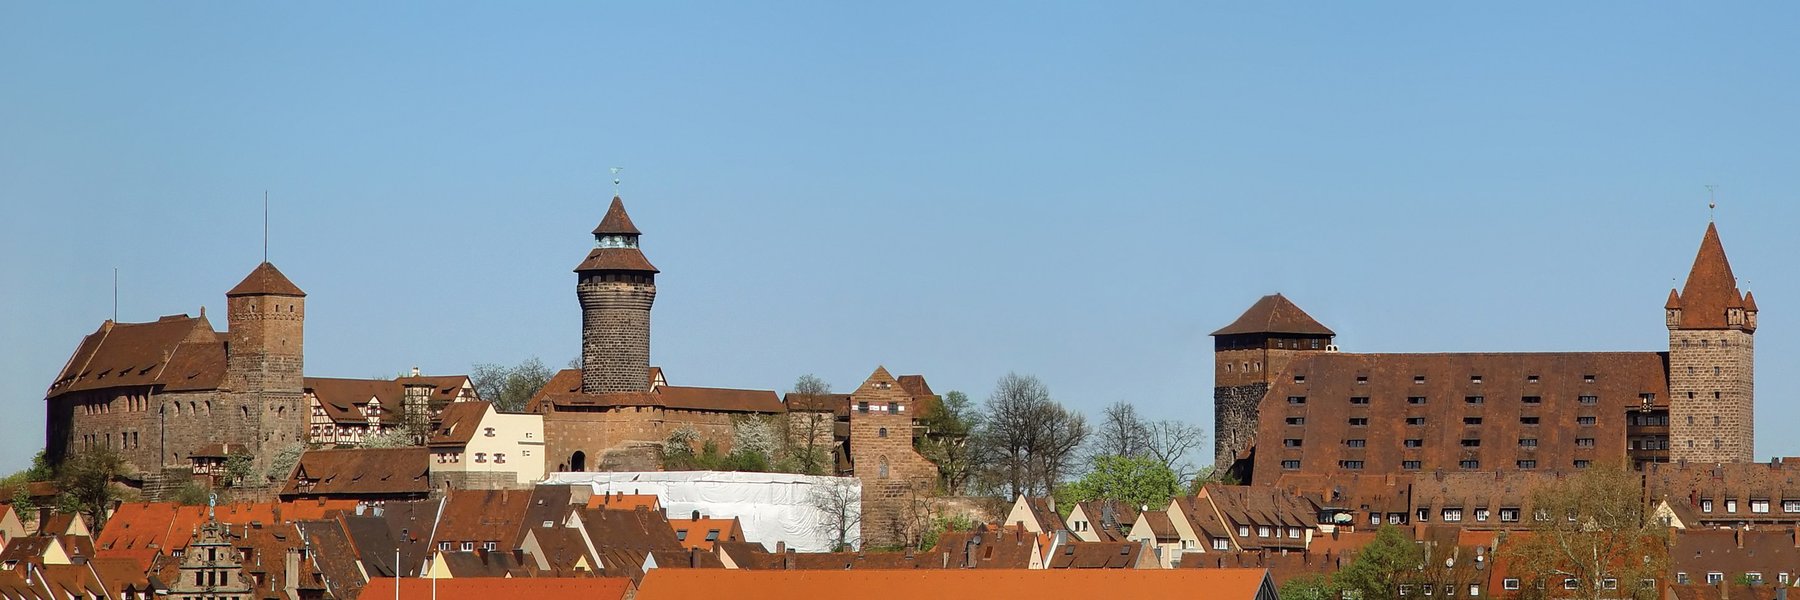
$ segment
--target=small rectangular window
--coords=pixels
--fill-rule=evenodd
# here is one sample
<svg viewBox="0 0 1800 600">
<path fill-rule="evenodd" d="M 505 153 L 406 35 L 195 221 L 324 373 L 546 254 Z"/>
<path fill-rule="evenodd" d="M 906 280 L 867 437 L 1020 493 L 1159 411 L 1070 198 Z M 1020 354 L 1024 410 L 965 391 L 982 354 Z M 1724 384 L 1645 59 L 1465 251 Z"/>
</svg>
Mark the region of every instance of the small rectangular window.
<svg viewBox="0 0 1800 600">
<path fill-rule="evenodd" d="M 1582 459 L 1573 461 L 1573 466 L 1578 469 L 1585 469 L 1591 467 L 1591 460 Z"/>
<path fill-rule="evenodd" d="M 1463 469 L 1480 469 L 1480 460 L 1470 459 L 1459 461 L 1459 467 Z"/>
<path fill-rule="evenodd" d="M 1367 384 L 1368 380 L 1368 377 L 1364 375 L 1360 375 L 1356 377 L 1356 383 L 1359 385 Z"/>
<path fill-rule="evenodd" d="M 1362 417 L 1357 417 L 1348 419 L 1348 425 L 1351 427 L 1366 427 L 1368 424 L 1368 418 Z"/>
<path fill-rule="evenodd" d="M 1525 416 L 1520 418 L 1520 422 L 1522 425 L 1533 426 L 1538 425 L 1540 418 L 1536 416 Z"/>
<path fill-rule="evenodd" d="M 1358 460 L 1340 460 L 1340 468 L 1350 470 L 1361 470 L 1364 466 L 1364 461 Z"/>
<path fill-rule="evenodd" d="M 1426 380 L 1425 376 L 1421 375 L 1416 375 L 1414 378 L 1414 384 L 1424 384 Z"/>
<path fill-rule="evenodd" d="M 1403 470 L 1410 470 L 1415 471 L 1423 469 L 1421 461 L 1415 460 L 1407 460 L 1403 462 Z"/>
<path fill-rule="evenodd" d="M 1520 580 L 1517 578 L 1505 578 L 1503 581 L 1503 589 L 1508 590 L 1520 590 Z"/>
<path fill-rule="evenodd" d="M 1585 426 L 1591 426 L 1597 423 L 1596 417 L 1592 416 L 1579 416 L 1577 420 L 1578 425 Z"/>
<path fill-rule="evenodd" d="M 1520 401 L 1524 404 L 1541 404 L 1541 396 L 1523 396 Z"/>
<path fill-rule="evenodd" d="M 1442 510 L 1442 520 L 1446 522 L 1460 522 L 1462 519 L 1462 508 L 1446 508 Z"/>
<path fill-rule="evenodd" d="M 1408 398 L 1408 403 L 1412 405 L 1421 405 L 1426 404 L 1427 398 L 1423 396 L 1412 396 Z"/>
<path fill-rule="evenodd" d="M 1465 396 L 1465 403 L 1473 405 L 1482 404 L 1485 402 L 1484 396 L 1480 396 Z"/>
<path fill-rule="evenodd" d="M 1302 447 L 1303 442 L 1302 438 L 1287 438 L 1283 440 L 1284 447 L 1291 448 L 1297 448 Z"/>
<path fill-rule="evenodd" d="M 1286 425 L 1293 426 L 1303 426 L 1305 423 L 1305 417 L 1287 417 L 1285 420 Z"/>
<path fill-rule="evenodd" d="M 1488 508 L 1476 508 L 1474 517 L 1477 522 L 1485 522 L 1489 520 L 1491 514 Z"/>
<path fill-rule="evenodd" d="M 1349 439 L 1345 441 L 1346 446 L 1352 448 L 1362 448 L 1366 446 L 1366 440 L 1362 439 Z"/>
<path fill-rule="evenodd" d="M 1306 397 L 1302 396 L 1288 396 L 1288 404 L 1293 405 L 1302 405 L 1306 403 Z"/>
<path fill-rule="evenodd" d="M 1583 376 L 1584 383 L 1594 383 L 1596 380 L 1596 376 L 1592 374 L 1588 374 Z"/>
<path fill-rule="evenodd" d="M 1282 460 L 1281 465 L 1284 470 L 1298 470 L 1301 466 L 1301 461 L 1297 460 Z"/>
<path fill-rule="evenodd" d="M 1356 397 L 1350 397 L 1350 404 L 1355 405 L 1368 405 L 1370 402 L 1370 398 L 1365 396 L 1360 396 Z"/>
<path fill-rule="evenodd" d="M 1467 416 L 1469 417 L 1464 417 L 1463 422 L 1467 425 L 1481 425 L 1483 418 L 1476 416 Z"/>
<path fill-rule="evenodd" d="M 1462 439 L 1460 443 L 1462 447 L 1469 448 L 1478 447 L 1482 444 L 1480 439 Z"/>
<path fill-rule="evenodd" d="M 1709 513 L 1713 512 L 1713 500 L 1709 499 L 1702 499 L 1700 502 L 1700 508 L 1703 513 Z"/>
<path fill-rule="evenodd" d="M 1500 510 L 1500 522 L 1518 522 L 1520 517 L 1520 509 L 1515 507 L 1502 507 Z"/>
<path fill-rule="evenodd" d="M 1423 439 L 1406 439 L 1403 443 L 1404 447 L 1409 448 L 1419 448 L 1423 446 Z"/>
<path fill-rule="evenodd" d="M 1421 426 L 1425 425 L 1425 417 L 1408 417 L 1406 420 L 1406 425 L 1413 426 Z"/>
<path fill-rule="evenodd" d="M 1306 383 L 1306 375 L 1293 375 L 1293 383 Z"/>
<path fill-rule="evenodd" d="M 1537 460 L 1525 459 L 1516 461 L 1516 467 L 1519 469 L 1535 469 L 1537 466 Z"/>
<path fill-rule="evenodd" d="M 1523 448 L 1534 448 L 1538 446 L 1538 440 L 1535 438 L 1519 438 L 1519 446 Z"/>
<path fill-rule="evenodd" d="M 1470 384 L 1482 384 L 1482 375 L 1471 375 L 1470 380 Z"/>
<path fill-rule="evenodd" d="M 1587 405 L 1593 405 L 1597 404 L 1597 396 L 1591 395 L 1581 395 L 1578 400 L 1580 404 Z"/>
</svg>

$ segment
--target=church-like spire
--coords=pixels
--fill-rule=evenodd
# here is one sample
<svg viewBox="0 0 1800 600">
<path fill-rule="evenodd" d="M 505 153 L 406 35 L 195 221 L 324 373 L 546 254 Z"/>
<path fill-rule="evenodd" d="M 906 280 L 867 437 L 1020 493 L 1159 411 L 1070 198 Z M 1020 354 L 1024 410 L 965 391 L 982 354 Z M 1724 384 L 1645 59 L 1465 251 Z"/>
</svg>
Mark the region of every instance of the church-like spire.
<svg viewBox="0 0 1800 600">
<path fill-rule="evenodd" d="M 1722 329 L 1742 324 L 1729 318 L 1732 311 L 1742 311 L 1745 307 L 1744 299 L 1739 290 L 1714 223 L 1709 223 L 1691 270 L 1678 298 L 1671 297 L 1672 308 L 1681 308 L 1681 327 L 1685 329 Z"/>
<path fill-rule="evenodd" d="M 625 235 L 636 236 L 642 234 L 632 222 L 624 207 L 620 197 L 614 196 L 603 219 L 593 232 L 596 236 L 611 235 Z"/>
<path fill-rule="evenodd" d="M 575 270 L 579 272 L 612 271 L 655 273 L 659 271 L 639 251 L 639 238 L 641 233 L 632 222 L 623 205 L 622 199 L 615 196 L 602 220 L 594 230 L 595 246 L 584 260 Z"/>
</svg>

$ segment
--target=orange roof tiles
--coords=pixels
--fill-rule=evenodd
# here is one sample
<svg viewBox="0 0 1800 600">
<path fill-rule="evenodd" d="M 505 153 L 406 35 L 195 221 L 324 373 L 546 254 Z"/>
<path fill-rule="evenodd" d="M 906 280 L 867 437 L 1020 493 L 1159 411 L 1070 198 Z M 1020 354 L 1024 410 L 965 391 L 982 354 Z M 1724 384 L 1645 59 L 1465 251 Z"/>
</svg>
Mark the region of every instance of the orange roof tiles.
<svg viewBox="0 0 1800 600">
<path fill-rule="evenodd" d="M 1728 309 L 1745 307 L 1714 223 L 1709 223 L 1689 275 L 1682 290 L 1679 300 L 1682 311 L 1680 326 L 1689 329 L 1722 329 L 1728 327 L 1727 313 Z"/>
<path fill-rule="evenodd" d="M 1263 333 L 1272 333 L 1333 336 L 1334 332 L 1317 321 L 1282 295 L 1278 293 L 1262 297 L 1232 323 L 1212 333 L 1212 336 Z"/>
<path fill-rule="evenodd" d="M 1040 600 L 1112 598 L 1171 598 L 1203 593 L 1208 598 L 1247 600 L 1259 597 L 1274 600 L 1274 589 L 1261 569 L 1131 570 L 1099 569 L 1028 570 L 812 570 L 806 571 L 752 570 L 656 569 L 646 575 L 637 595 L 638 600 L 716 600 L 726 589 L 735 600 L 791 600 L 797 598 L 855 598 L 859 600 L 912 600 L 935 597 L 979 597 L 989 600 Z"/>
<path fill-rule="evenodd" d="M 428 479 L 430 455 L 424 446 L 387 449 L 310 450 L 303 454 L 280 494 L 286 496 L 306 496 L 339 494 L 362 495 L 424 494 L 431 488 Z"/>
<path fill-rule="evenodd" d="M 642 508 L 660 513 L 661 509 L 658 496 L 649 494 L 632 494 L 616 493 L 610 494 L 602 493 L 591 496 L 584 507 L 592 509 L 631 510 Z"/>
<path fill-rule="evenodd" d="M 609 207 L 602 220 L 592 233 L 596 235 L 618 234 L 633 235 L 640 235 L 641 233 L 632 222 L 624 207 L 620 197 L 616 196 L 611 200 Z"/>
<path fill-rule="evenodd" d="M 625 598 L 632 587 L 628 579 L 612 577 L 594 578 L 531 578 L 459 577 L 436 580 L 421 578 L 378 578 L 370 580 L 362 590 L 362 598 L 396 598 L 396 583 L 400 597 L 413 598 L 434 597 L 438 600 L 494 600 L 504 598 L 578 598 L 600 600 Z"/>
<path fill-rule="evenodd" d="M 238 284 L 226 293 L 227 297 L 258 295 L 273 295 L 303 297 L 307 295 L 269 262 L 262 262 Z"/>
<path fill-rule="evenodd" d="M 685 548 L 705 550 L 711 550 L 716 542 L 734 542 L 743 540 L 742 528 L 737 518 L 720 518 L 703 517 L 696 519 L 670 519 L 670 524 L 676 532 L 677 538 Z"/>
</svg>

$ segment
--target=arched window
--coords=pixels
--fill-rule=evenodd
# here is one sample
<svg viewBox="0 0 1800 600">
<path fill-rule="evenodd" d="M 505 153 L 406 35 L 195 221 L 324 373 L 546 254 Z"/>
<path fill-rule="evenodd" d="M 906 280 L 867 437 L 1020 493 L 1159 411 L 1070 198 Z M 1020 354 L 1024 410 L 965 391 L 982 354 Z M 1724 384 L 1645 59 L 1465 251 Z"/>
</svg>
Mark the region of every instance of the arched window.
<svg viewBox="0 0 1800 600">
<path fill-rule="evenodd" d="M 883 438 L 888 438 L 888 432 L 887 428 L 883 427 L 878 430 L 878 437 Z"/>
</svg>

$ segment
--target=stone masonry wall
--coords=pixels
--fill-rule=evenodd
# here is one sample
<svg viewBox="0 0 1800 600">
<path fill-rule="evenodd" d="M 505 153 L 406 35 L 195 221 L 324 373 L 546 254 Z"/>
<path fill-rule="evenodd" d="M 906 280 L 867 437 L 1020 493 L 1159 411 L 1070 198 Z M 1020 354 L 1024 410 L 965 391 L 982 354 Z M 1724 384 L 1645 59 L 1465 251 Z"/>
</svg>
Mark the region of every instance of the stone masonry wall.
<svg viewBox="0 0 1800 600">
<path fill-rule="evenodd" d="M 1270 386 L 1266 382 L 1244 385 L 1214 387 L 1215 430 L 1215 468 L 1224 469 L 1231 467 L 1237 454 L 1248 447 L 1254 439 L 1257 431 L 1259 406 Z"/>
<path fill-rule="evenodd" d="M 585 471 L 628 470 L 656 470 L 661 465 L 645 465 L 643 448 L 653 446 L 659 447 L 677 427 L 690 426 L 700 435 L 695 450 L 706 441 L 712 441 L 723 454 L 731 451 L 733 426 L 731 413 L 704 411 L 669 410 L 656 407 L 624 407 L 598 411 L 552 411 L 544 414 L 545 464 L 552 471 L 572 471 L 572 455 L 578 451 L 585 453 Z"/>
<path fill-rule="evenodd" d="M 1670 336 L 1669 370 L 1670 384 L 1670 459 L 1676 462 L 1750 462 L 1754 460 L 1754 339 L 1751 333 L 1734 330 L 1671 330 Z"/>
<path fill-rule="evenodd" d="M 903 544 L 916 535 L 921 524 L 918 518 L 927 508 L 937 477 L 937 466 L 913 450 L 912 439 L 913 412 L 910 397 L 890 378 L 879 378 L 886 372 L 879 372 L 851 397 L 850 446 L 854 474 L 862 483 L 861 531 L 864 547 L 883 547 Z M 864 401 L 868 404 L 868 411 L 857 410 Z"/>
<path fill-rule="evenodd" d="M 643 392 L 649 389 L 650 314 L 656 291 L 654 284 L 622 281 L 603 281 L 597 276 L 590 276 L 578 284 L 577 289 L 583 317 L 583 340 L 582 353 L 583 391 L 587 393 L 628 392 Z"/>
</svg>

